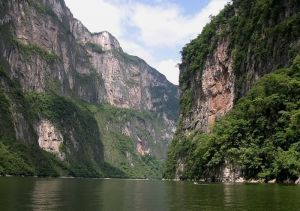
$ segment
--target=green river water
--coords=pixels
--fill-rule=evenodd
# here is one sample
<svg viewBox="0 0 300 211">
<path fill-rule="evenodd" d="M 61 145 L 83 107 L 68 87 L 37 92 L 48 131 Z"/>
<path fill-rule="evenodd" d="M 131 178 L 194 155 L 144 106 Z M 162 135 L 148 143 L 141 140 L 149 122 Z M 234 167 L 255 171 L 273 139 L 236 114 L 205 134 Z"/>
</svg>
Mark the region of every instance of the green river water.
<svg viewBox="0 0 300 211">
<path fill-rule="evenodd" d="M 285 210 L 289 211 L 296 210 L 300 210 L 300 186 L 294 185 L 262 184 L 194 184 L 191 182 L 181 182 L 141 180 L 99 179 L 68 179 L 58 178 L 54 179 L 40 178 L 33 178 L 3 177 L 0 180 L 0 210 L 64 210 L 99 210 L 116 211 L 120 210 L 129 211 L 138 211 L 149 210 L 153 211 L 166 210 L 180 210 L 184 211 L 195 210 L 249 210 L 253 211 L 260 210 Z"/>
</svg>

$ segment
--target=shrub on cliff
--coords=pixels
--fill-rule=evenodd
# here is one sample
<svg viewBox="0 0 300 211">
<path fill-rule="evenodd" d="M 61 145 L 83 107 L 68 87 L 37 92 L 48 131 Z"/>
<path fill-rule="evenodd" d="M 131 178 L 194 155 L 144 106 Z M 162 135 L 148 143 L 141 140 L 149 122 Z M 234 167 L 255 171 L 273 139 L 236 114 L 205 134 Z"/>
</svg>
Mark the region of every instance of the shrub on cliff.
<svg viewBox="0 0 300 211">
<path fill-rule="evenodd" d="M 185 158 L 186 168 L 181 178 L 197 179 L 204 177 L 208 173 L 223 166 L 225 162 L 233 163 L 240 167 L 246 178 L 262 178 L 267 180 L 275 178 L 279 181 L 290 179 L 295 179 L 300 176 L 300 70 L 300 56 L 298 56 L 290 68 L 281 69 L 265 76 L 256 83 L 245 97 L 239 100 L 231 112 L 216 124 L 210 134 L 196 134 L 187 141 L 179 138 L 169 152 L 169 159 L 167 164 L 166 177 L 174 177 L 174 164 L 182 158 Z"/>
</svg>

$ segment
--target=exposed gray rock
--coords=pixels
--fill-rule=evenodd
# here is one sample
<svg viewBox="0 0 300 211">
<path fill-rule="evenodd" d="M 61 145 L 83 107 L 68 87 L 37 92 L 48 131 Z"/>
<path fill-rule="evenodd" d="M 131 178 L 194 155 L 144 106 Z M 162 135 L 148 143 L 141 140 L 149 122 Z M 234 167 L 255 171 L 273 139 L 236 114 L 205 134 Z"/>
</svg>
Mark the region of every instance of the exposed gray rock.
<svg viewBox="0 0 300 211">
<path fill-rule="evenodd" d="M 145 123 L 145 129 L 149 138 L 136 135 L 136 131 L 129 125 L 119 128 L 120 132 L 134 140 L 136 153 L 143 155 L 149 154 L 154 155 L 166 156 L 166 149 L 175 132 L 176 122 L 179 108 L 178 103 L 179 94 L 178 87 L 172 84 L 161 74 L 140 58 L 126 54 L 122 49 L 117 39 L 108 32 L 92 33 L 79 21 L 75 19 L 63 0 L 43 0 L 39 1 L 31 0 L 20 1 L 16 0 L 10 0 L 0 3 L 6 7 L 6 14 L 0 14 L 0 27 L 9 27 L 11 36 L 6 40 L 0 37 L 0 57 L 6 62 L 9 69 L 8 73 L 11 79 L 16 80 L 24 92 L 35 92 L 42 93 L 51 91 L 58 95 L 95 104 L 107 103 L 116 107 L 132 109 L 141 112 L 150 112 L 155 113 L 162 123 L 162 127 L 159 132 L 152 123 Z M 27 127 L 23 120 L 22 115 L 16 115 L 15 129 L 19 140 L 25 139 Z M 45 144 L 45 140 L 39 142 L 42 148 L 63 157 L 58 150 L 59 146 L 64 141 L 57 141 L 53 146 Z M 73 132 L 69 131 L 68 137 L 75 149 L 79 151 L 80 141 L 73 137 Z M 46 130 L 54 130 L 51 125 L 45 126 L 46 122 L 37 128 L 49 128 Z M 152 139 L 162 144 L 151 144 Z M 54 139 L 61 140 L 58 135 Z M 44 137 L 42 131 L 39 136 Z"/>
<path fill-rule="evenodd" d="M 295 4 L 288 1 L 278 1 L 275 5 L 281 8 L 276 16 L 268 18 L 269 20 L 265 23 L 260 22 L 261 26 L 256 28 L 252 27 L 253 32 L 248 35 L 255 34 L 251 42 L 245 42 L 241 44 L 237 40 L 245 38 L 245 34 L 231 20 L 242 20 L 247 19 L 248 14 L 239 19 L 239 13 L 240 2 L 234 2 L 226 7 L 207 27 L 203 34 L 199 36 L 184 48 L 182 54 L 183 60 L 180 66 L 180 78 L 181 98 L 182 102 L 181 107 L 181 112 L 174 145 L 185 139 L 192 142 L 194 137 L 202 133 L 210 133 L 216 121 L 217 121 L 229 112 L 237 101 L 247 93 L 253 85 L 256 82 L 264 75 L 281 68 L 288 67 L 296 55 L 299 54 L 299 37 L 290 35 L 293 32 L 288 30 L 279 35 L 275 34 L 267 38 L 263 29 L 273 30 L 275 31 L 283 26 L 285 22 L 296 19 L 299 12 L 299 4 Z M 229 165 L 222 160 L 221 167 L 210 172 L 198 173 L 205 174 L 209 180 L 230 181 L 244 180 L 240 169 Z M 171 177 L 179 172 L 184 175 L 184 169 L 182 172 L 182 166 L 193 166 L 187 165 L 181 161 L 194 162 L 200 162 L 186 154 L 182 153 L 177 154 L 172 151 L 170 160 L 174 168 L 167 169 L 172 173 Z M 177 163 L 173 161 L 173 153 L 176 154 Z M 226 159 L 227 155 L 222 154 L 221 156 Z M 204 176 L 194 172 L 193 173 L 198 176 Z M 292 25 L 298 25 L 294 21 Z M 204 39 L 208 43 L 203 43 Z M 258 44 L 258 40 L 263 41 Z M 251 11 L 251 5 L 248 10 Z"/>
</svg>

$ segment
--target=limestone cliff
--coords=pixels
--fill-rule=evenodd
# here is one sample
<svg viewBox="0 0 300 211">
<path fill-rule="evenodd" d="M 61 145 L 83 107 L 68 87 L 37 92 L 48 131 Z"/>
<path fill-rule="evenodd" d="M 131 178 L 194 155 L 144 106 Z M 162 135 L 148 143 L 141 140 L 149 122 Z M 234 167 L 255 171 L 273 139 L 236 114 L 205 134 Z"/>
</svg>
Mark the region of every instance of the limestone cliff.
<svg viewBox="0 0 300 211">
<path fill-rule="evenodd" d="M 195 130 L 208 131 L 210 126 L 232 108 L 234 102 L 246 94 L 252 85 L 263 75 L 279 68 L 288 66 L 299 51 L 300 45 L 300 41 L 295 28 L 299 21 L 299 2 L 290 1 L 281 1 L 277 3 L 269 3 L 268 6 L 276 8 L 274 10 L 265 8 L 259 8 L 260 3 L 257 1 L 252 1 L 247 7 L 245 1 L 233 1 L 232 5 L 227 5 L 225 9 L 217 16 L 212 18 L 212 22 L 205 28 L 200 36 L 184 48 L 180 74 L 181 81 L 180 86 L 182 90 L 182 129 L 189 131 Z"/>
<path fill-rule="evenodd" d="M 183 118 L 184 129 L 188 131 L 199 130 L 205 132 L 209 131 L 209 128 L 212 127 L 216 120 L 223 116 L 232 108 L 235 94 L 234 93 L 234 82 L 235 78 L 233 70 L 233 59 L 228 49 L 229 45 L 228 39 L 218 41 L 216 49 L 212 53 L 205 62 L 202 72 L 197 72 L 192 81 L 190 90 L 193 92 L 193 98 L 195 99 L 194 106 Z"/>
<path fill-rule="evenodd" d="M 216 17 L 212 17 L 211 21 L 197 38 L 183 48 L 182 55 L 182 62 L 180 66 L 180 85 L 181 93 L 180 102 L 181 108 L 179 124 L 176 134 L 175 140 L 172 144 L 170 151 L 166 174 L 167 177 L 180 177 L 185 178 L 190 176 L 188 171 L 196 171 L 191 169 L 187 170 L 187 165 L 196 161 L 188 158 L 194 149 L 189 149 L 187 145 L 196 148 L 197 144 L 194 137 L 200 134 L 211 132 L 213 127 L 218 120 L 230 111 L 238 100 L 245 96 L 252 86 L 256 82 L 264 75 L 280 68 L 287 67 L 291 64 L 296 55 L 300 53 L 300 38 L 299 34 L 300 18 L 300 1 L 257 1 L 233 0 Z M 234 165 L 223 160 L 220 169 L 211 170 L 211 173 L 206 172 L 207 177 L 219 177 L 218 181 L 227 180 L 232 176 L 221 176 L 222 172 L 228 172 Z M 190 143 L 184 145 L 185 141 Z"/>
<path fill-rule="evenodd" d="M 61 147 L 63 143 L 63 138 L 62 134 L 58 131 L 52 123 L 46 120 L 42 120 L 37 126 L 37 133 L 39 137 L 38 142 L 40 147 L 44 150 L 53 154 L 57 155 L 59 159 L 63 160 L 64 158 L 64 156 L 62 152 L 61 151 Z"/>
<path fill-rule="evenodd" d="M 92 34 L 81 23 L 73 17 L 63 1 L 51 0 L 37 2 L 29 0 L 27 1 L 10 1 L 3 3 L 7 8 L 7 12 L 4 16 L 2 22 L 11 27 L 13 41 L 16 47 L 12 49 L 3 49 L 3 56 L 9 63 L 11 67 L 11 76 L 20 81 L 23 89 L 27 91 L 35 91 L 40 92 L 52 89 L 63 95 L 77 97 L 88 102 L 95 103 L 107 102 L 118 107 L 144 110 L 159 111 L 170 119 L 166 109 L 161 110 L 169 101 L 176 102 L 177 94 L 177 88 L 166 80 L 164 76 L 149 66 L 141 59 L 124 53 L 118 41 L 108 32 L 104 32 Z M 161 104 L 155 103 L 160 100 Z"/>
<path fill-rule="evenodd" d="M 104 175 L 105 154 L 110 147 L 114 147 L 112 143 L 104 144 L 105 150 L 101 142 L 98 147 L 93 147 L 93 141 L 105 142 L 105 137 L 98 133 L 105 128 L 110 128 L 109 121 L 104 124 L 93 120 L 98 113 L 94 113 L 88 109 L 81 107 L 86 103 L 100 106 L 106 104 L 119 108 L 121 113 L 113 113 L 110 118 L 116 118 L 127 110 L 121 110 L 126 109 L 142 114 L 151 112 L 151 117 L 141 115 L 137 121 L 144 122 L 144 132 L 148 135 L 142 134 L 131 126 L 137 117 L 128 118 L 127 127 L 123 125 L 112 125 L 120 136 L 115 139 L 129 138 L 133 145 L 133 153 L 141 166 L 144 162 L 141 157 L 148 155 L 160 159 L 166 157 L 166 149 L 174 134 L 178 112 L 178 88 L 172 84 L 161 74 L 140 58 L 126 54 L 115 37 L 108 32 L 92 33 L 79 21 L 75 19 L 62 0 L 9 0 L 0 2 L 0 61 L 5 78 L 5 83 L 15 82 L 17 84 L 1 84 L 1 88 L 13 109 L 16 101 L 5 93 L 10 89 L 18 90 L 23 97 L 21 102 L 28 101 L 28 115 L 33 117 L 25 119 L 24 111 L 11 111 L 13 124 L 15 125 L 15 139 L 25 143 L 38 144 L 43 149 L 55 155 L 70 168 L 78 164 L 82 168 L 83 163 L 91 164 L 91 172 L 96 171 L 98 175 Z M 83 129 L 88 127 L 87 122 L 93 122 L 91 131 L 95 140 L 87 139 L 78 130 L 81 124 Z M 84 148 L 86 156 L 82 161 L 77 160 L 76 156 L 84 142 L 89 143 Z M 71 109 L 69 114 L 75 116 L 67 117 L 63 112 L 59 118 L 55 113 L 68 108 L 67 103 Z M 122 157 L 124 152 L 120 148 L 117 155 Z M 84 118 L 83 112 L 87 112 L 88 119 Z M 161 128 L 157 128 L 156 122 L 160 122 Z M 69 125 L 72 118 L 76 123 Z M 141 177 L 142 168 L 140 174 L 130 175 Z M 117 170 L 108 169 L 118 174 Z M 67 98 L 66 102 L 59 97 Z M 94 123 L 98 124 L 98 128 L 94 127 Z M 130 166 L 127 162 L 125 166 Z M 117 168 L 121 166 L 112 166 Z"/>
</svg>

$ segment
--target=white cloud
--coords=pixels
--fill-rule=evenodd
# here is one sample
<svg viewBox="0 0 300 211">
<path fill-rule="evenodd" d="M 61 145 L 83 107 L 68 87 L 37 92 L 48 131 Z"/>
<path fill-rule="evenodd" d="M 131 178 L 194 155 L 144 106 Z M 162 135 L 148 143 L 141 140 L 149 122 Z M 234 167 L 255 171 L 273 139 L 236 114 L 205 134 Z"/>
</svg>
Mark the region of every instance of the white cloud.
<svg viewBox="0 0 300 211">
<path fill-rule="evenodd" d="M 122 8 L 103 0 L 91 0 L 84 2 L 81 0 L 65 0 L 66 4 L 70 7 L 71 11 L 77 19 L 79 19 L 89 30 L 93 32 L 108 31 L 117 37 L 121 36 L 123 32 L 122 25 L 122 21 L 125 16 L 125 12 Z"/>
<path fill-rule="evenodd" d="M 149 63 L 150 64 L 155 64 L 155 63 L 154 59 L 149 50 L 147 50 L 142 46 L 134 42 L 126 40 L 123 40 L 122 38 L 118 40 L 121 44 L 121 45 L 125 52 L 126 52 L 132 55 L 138 56 Z"/>
<path fill-rule="evenodd" d="M 95 32 L 107 30 L 119 39 L 122 47 L 125 51 L 133 55 L 136 55 L 142 58 L 165 75 L 173 83 L 178 84 L 179 71 L 175 64 L 179 63 L 178 58 L 173 55 L 168 58 L 168 55 L 160 56 L 165 52 L 166 54 L 171 51 L 179 52 L 182 47 L 202 31 L 202 29 L 209 20 L 209 15 L 216 15 L 224 6 L 229 0 L 210 0 L 209 4 L 200 11 L 192 15 L 186 15 L 178 5 L 172 4 L 167 0 L 155 0 L 152 4 L 140 3 L 136 0 L 90 0 L 84 3 L 80 0 L 65 0 L 67 4 L 71 9 L 75 16 L 85 24 L 90 31 Z"/>
<path fill-rule="evenodd" d="M 156 68 L 163 74 L 167 77 L 168 80 L 174 84 L 178 84 L 179 69 L 178 66 L 179 60 L 167 59 L 169 60 L 164 60 L 159 62 L 155 67 Z"/>
<path fill-rule="evenodd" d="M 210 3 L 197 14 L 192 16 L 188 16 L 184 15 L 182 11 L 178 6 L 174 5 L 159 5 L 155 6 L 151 5 L 139 4 L 135 5 L 134 11 L 130 19 L 133 25 L 135 25 L 140 31 L 140 39 L 144 44 L 148 46 L 159 47 L 170 47 L 174 46 L 182 45 L 187 42 L 201 32 L 202 29 L 209 20 L 209 15 L 216 15 L 224 6 L 229 0 L 211 0 Z"/>
<path fill-rule="evenodd" d="M 156 6 L 144 5 L 140 4 L 135 7 L 134 13 L 130 20 L 131 20 L 136 27 L 140 30 L 140 35 L 139 39 L 147 46 L 153 46 L 157 47 L 172 46 L 175 42 L 177 45 L 179 40 L 180 41 L 183 34 L 185 33 L 180 26 L 184 26 L 185 22 L 183 18 L 179 16 L 179 9 L 175 7 L 171 8 L 165 8 L 162 6 Z"/>
</svg>

